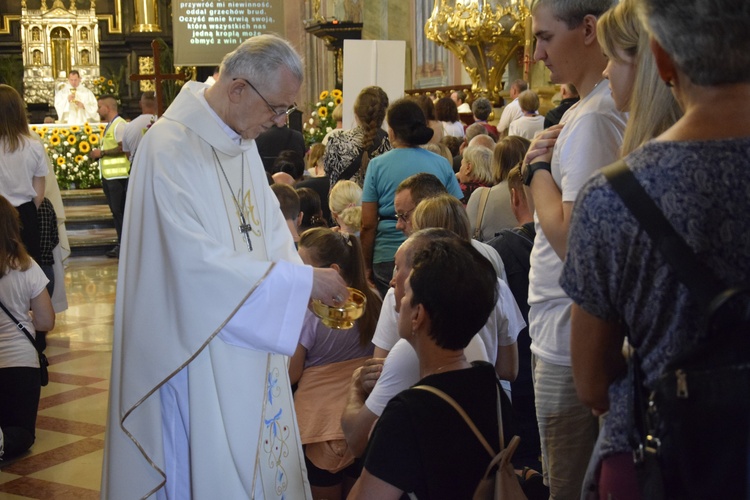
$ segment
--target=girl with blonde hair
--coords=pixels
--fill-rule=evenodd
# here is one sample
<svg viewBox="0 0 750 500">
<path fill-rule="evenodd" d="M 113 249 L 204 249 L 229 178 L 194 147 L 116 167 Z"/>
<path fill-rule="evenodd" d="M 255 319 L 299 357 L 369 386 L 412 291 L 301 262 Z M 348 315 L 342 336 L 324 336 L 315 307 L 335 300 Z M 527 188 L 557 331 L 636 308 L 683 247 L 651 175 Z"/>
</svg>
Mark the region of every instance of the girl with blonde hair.
<svg viewBox="0 0 750 500">
<path fill-rule="evenodd" d="M 306 173 L 311 177 L 322 177 L 326 175 L 324 169 L 323 158 L 325 151 L 325 146 L 320 143 L 315 143 L 310 148 L 307 155 Z"/>
<path fill-rule="evenodd" d="M 603 51 L 609 61 L 602 75 L 609 80 L 609 85 L 618 110 L 630 112 L 623 140 L 622 155 L 627 155 L 645 142 L 659 135 L 670 127 L 682 116 L 682 112 L 669 87 L 664 84 L 659 76 L 653 54 L 649 47 L 649 36 L 638 17 L 635 0 L 622 0 L 619 4 L 603 14 L 597 22 L 597 36 Z"/>
<path fill-rule="evenodd" d="M 358 235 L 361 229 L 362 211 L 361 206 L 362 190 L 360 186 L 354 182 L 349 180 L 339 180 L 333 187 L 329 195 L 329 206 L 333 220 L 338 224 L 339 230 L 350 234 Z"/>
</svg>

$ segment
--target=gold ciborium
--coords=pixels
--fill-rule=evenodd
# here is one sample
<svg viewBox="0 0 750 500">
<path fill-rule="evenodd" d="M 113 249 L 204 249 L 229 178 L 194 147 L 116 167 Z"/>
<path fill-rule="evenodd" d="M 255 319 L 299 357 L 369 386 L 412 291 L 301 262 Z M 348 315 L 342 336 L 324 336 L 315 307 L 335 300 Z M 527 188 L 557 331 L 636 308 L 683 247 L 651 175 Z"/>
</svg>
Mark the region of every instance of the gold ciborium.
<svg viewBox="0 0 750 500">
<path fill-rule="evenodd" d="M 526 20 L 529 16 L 529 10 L 524 0 L 435 0 L 433 11 L 424 28 L 427 38 L 451 50 L 463 64 L 472 81 L 472 92 L 476 95 L 485 95 L 493 102 L 499 101 L 499 92 L 502 87 L 502 77 L 506 66 L 517 49 L 525 43 Z"/>
<path fill-rule="evenodd" d="M 349 295 L 342 305 L 336 306 L 329 306 L 316 299 L 312 299 L 312 309 L 315 315 L 319 317 L 326 326 L 336 329 L 349 329 L 353 327 L 355 321 L 363 315 L 366 305 L 366 298 L 363 292 L 353 288 L 348 288 Z"/>
</svg>

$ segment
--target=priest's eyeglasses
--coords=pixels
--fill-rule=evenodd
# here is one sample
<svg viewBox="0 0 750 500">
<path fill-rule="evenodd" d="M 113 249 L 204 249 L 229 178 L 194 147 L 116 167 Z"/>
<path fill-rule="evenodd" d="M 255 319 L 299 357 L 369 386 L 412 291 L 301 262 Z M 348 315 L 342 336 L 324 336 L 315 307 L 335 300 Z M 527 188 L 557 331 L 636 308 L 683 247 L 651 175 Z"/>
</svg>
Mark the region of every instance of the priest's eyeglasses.
<svg viewBox="0 0 750 500">
<path fill-rule="evenodd" d="M 244 78 L 234 78 L 233 81 L 238 79 L 243 81 L 248 84 L 248 86 L 254 90 L 261 99 L 262 99 L 274 116 L 274 119 L 279 118 L 283 116 L 288 116 L 297 109 L 297 104 L 295 103 L 290 106 L 285 110 L 279 111 L 271 105 L 268 101 L 257 89 L 251 82 Z"/>
</svg>

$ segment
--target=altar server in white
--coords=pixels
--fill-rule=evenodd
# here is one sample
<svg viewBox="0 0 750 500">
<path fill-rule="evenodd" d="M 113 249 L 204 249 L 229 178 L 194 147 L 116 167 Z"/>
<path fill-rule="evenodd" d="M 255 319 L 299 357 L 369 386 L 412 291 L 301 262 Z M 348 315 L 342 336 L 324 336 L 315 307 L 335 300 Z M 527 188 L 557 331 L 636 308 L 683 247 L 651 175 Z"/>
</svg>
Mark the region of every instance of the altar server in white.
<svg viewBox="0 0 750 500">
<path fill-rule="evenodd" d="M 80 125 L 89 122 L 93 123 L 99 121 L 97 110 L 98 105 L 97 100 L 92 91 L 81 84 L 81 78 L 78 70 L 72 70 L 68 76 L 68 82 L 61 85 L 57 90 L 55 96 L 55 108 L 57 112 L 59 123 Z"/>
<path fill-rule="evenodd" d="M 117 287 L 110 400 L 101 494 L 106 499 L 145 498 L 175 499 L 310 498 L 287 373 L 287 358 L 296 348 L 306 307 L 311 296 L 331 305 L 348 294 L 343 281 L 333 269 L 314 269 L 301 263 L 275 197 L 269 187 L 253 138 L 274 124 L 284 123 L 300 88 L 303 72 L 300 58 L 287 42 L 271 34 L 250 38 L 222 60 L 220 80 L 213 86 L 190 81 L 160 120 L 153 125 L 140 144 L 131 175 Z"/>
</svg>

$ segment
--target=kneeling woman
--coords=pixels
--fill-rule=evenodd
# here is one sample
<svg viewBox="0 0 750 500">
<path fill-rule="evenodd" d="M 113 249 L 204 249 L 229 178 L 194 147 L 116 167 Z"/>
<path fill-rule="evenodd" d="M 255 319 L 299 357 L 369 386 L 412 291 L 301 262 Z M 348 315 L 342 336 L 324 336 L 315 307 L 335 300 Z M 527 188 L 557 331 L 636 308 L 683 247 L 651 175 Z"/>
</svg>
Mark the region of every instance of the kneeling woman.
<svg viewBox="0 0 750 500">
<path fill-rule="evenodd" d="M 39 360 L 35 347 L 5 311 L 0 310 L 0 460 L 15 457 L 29 449 L 35 440 L 35 424 L 41 388 Z M 0 195 L 0 301 L 21 324 L 33 335 L 38 331 L 50 331 L 54 326 L 55 315 L 46 286 L 49 281 L 37 263 L 29 256 L 21 242 L 18 213 L 7 199 Z"/>
<path fill-rule="evenodd" d="M 325 228 L 312 228 L 301 234 L 298 253 L 305 263 L 314 267 L 330 267 L 337 270 L 348 285 L 363 292 L 367 300 L 364 314 L 350 330 L 335 330 L 326 326 L 312 312 L 307 311 L 298 347 L 290 362 L 290 381 L 298 384 L 294 399 L 313 498 L 333 500 L 344 497 L 359 474 L 360 464 L 354 464 L 354 457 L 347 447 L 340 423 L 340 418 L 346 403 L 349 386 L 353 372 L 372 356 L 374 347 L 371 341 L 380 312 L 382 300 L 375 290 L 370 288 L 366 280 L 361 248 L 357 236 Z"/>
<path fill-rule="evenodd" d="M 498 383 L 494 368 L 487 362 L 473 366 L 467 362 L 463 349 L 486 322 L 496 303 L 497 276 L 491 264 L 474 249 L 469 242 L 447 237 L 436 241 L 415 253 L 412 270 L 406 281 L 400 306 L 399 335 L 413 345 L 418 357 L 421 380 L 418 384 L 439 389 L 455 399 L 471 418 L 487 441 L 497 450 L 499 442 L 497 409 Z M 471 498 L 491 459 L 488 453 L 455 409 L 439 397 L 427 391 L 413 388 L 400 393 L 389 402 L 374 429 L 366 451 L 363 471 L 349 498 L 398 499 L 406 492 L 419 498 Z"/>
</svg>

